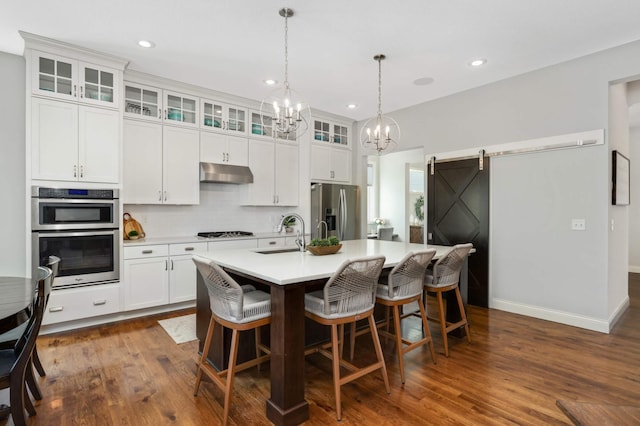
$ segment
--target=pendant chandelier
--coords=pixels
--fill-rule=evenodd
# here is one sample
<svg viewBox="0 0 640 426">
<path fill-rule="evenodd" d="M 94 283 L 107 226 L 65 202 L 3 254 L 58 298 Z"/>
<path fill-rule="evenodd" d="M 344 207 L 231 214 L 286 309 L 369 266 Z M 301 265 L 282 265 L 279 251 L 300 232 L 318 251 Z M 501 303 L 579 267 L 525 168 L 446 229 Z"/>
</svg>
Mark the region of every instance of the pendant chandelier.
<svg viewBox="0 0 640 426">
<path fill-rule="evenodd" d="M 375 152 L 379 155 L 391 151 L 397 147 L 400 137 L 400 128 L 397 122 L 392 118 L 382 114 L 381 101 L 382 88 L 381 67 L 381 61 L 387 57 L 383 54 L 377 54 L 373 59 L 378 62 L 378 104 L 377 115 L 368 120 L 363 126 L 360 133 L 361 146 L 368 151 Z"/>
<path fill-rule="evenodd" d="M 290 86 L 288 76 L 288 19 L 294 15 L 293 9 L 283 8 L 279 10 L 279 15 L 285 18 L 284 45 L 284 57 L 285 61 L 284 76 L 284 81 L 282 87 L 274 90 L 271 95 L 263 100 L 260 107 L 260 114 L 262 118 L 263 127 L 265 131 L 271 130 L 274 137 L 289 139 L 293 140 L 305 133 L 308 128 L 308 124 L 310 115 L 309 107 Z"/>
</svg>

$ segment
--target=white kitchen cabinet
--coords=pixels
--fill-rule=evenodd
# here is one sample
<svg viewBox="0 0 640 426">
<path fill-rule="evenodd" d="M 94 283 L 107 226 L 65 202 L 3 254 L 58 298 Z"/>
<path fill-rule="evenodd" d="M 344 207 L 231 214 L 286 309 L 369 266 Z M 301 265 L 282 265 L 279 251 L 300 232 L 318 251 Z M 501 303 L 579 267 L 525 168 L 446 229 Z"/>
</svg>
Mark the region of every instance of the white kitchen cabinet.
<svg viewBox="0 0 640 426">
<path fill-rule="evenodd" d="M 165 90 L 163 92 L 164 114 L 163 118 L 165 123 L 170 124 L 174 124 L 187 127 L 198 128 L 198 122 L 199 98 L 194 96 Z"/>
<path fill-rule="evenodd" d="M 134 120 L 124 120 L 124 168 L 123 199 L 124 203 L 137 204 L 199 204 L 199 134 L 197 130 L 187 129 Z"/>
<path fill-rule="evenodd" d="M 124 254 L 125 298 L 125 310 L 131 310 L 167 304 L 192 301 L 196 299 L 196 286 L 197 270 L 192 260 L 192 253 L 206 250 L 207 242 L 197 242 L 195 243 L 184 243 L 125 247 Z"/>
<path fill-rule="evenodd" d="M 119 182 L 119 157 L 120 123 L 118 111 L 35 97 L 31 98 L 31 125 L 32 179 L 113 183 Z"/>
<path fill-rule="evenodd" d="M 248 139 L 246 138 L 223 134 L 207 132 L 201 132 L 200 137 L 200 162 L 206 162 L 245 166 L 248 166 Z"/>
<path fill-rule="evenodd" d="M 296 142 L 296 133 L 289 133 L 287 134 L 279 132 L 274 132 L 272 125 L 272 117 L 267 114 L 261 114 L 259 111 L 251 110 L 249 112 L 249 117 L 250 123 L 249 132 L 252 138 L 264 138 L 273 140 L 274 139 L 283 141 Z"/>
<path fill-rule="evenodd" d="M 253 239 L 239 239 L 227 240 L 209 241 L 207 244 L 207 251 L 220 250 L 238 249 L 245 248 L 251 249 L 253 248 L 257 248 L 257 241 L 254 237 Z"/>
<path fill-rule="evenodd" d="M 349 128 L 346 124 L 319 119 L 314 119 L 313 140 L 317 142 L 322 142 L 344 146 L 350 146 L 350 133 Z"/>
<path fill-rule="evenodd" d="M 161 122 L 163 116 L 162 112 L 163 108 L 162 103 L 162 89 L 130 82 L 124 82 L 124 116 L 127 117 L 152 121 Z"/>
<path fill-rule="evenodd" d="M 61 56 L 33 50 L 32 55 L 32 79 L 31 86 L 33 94 L 66 100 L 75 101 L 117 109 L 119 105 L 119 99 L 121 74 L 118 70 Z"/>
<path fill-rule="evenodd" d="M 88 318 L 120 312 L 122 310 L 121 303 L 121 283 L 112 283 L 83 287 L 63 289 L 58 289 L 51 292 L 44 315 L 42 324 L 46 325 Z"/>
<path fill-rule="evenodd" d="M 247 135 L 247 122 L 248 112 L 246 108 L 213 100 L 201 99 L 201 112 L 200 127 L 204 130 L 208 130 L 242 136 Z"/>
<path fill-rule="evenodd" d="M 311 148 L 311 181 L 324 181 L 351 182 L 351 151 L 339 148 L 334 148 L 329 146 L 313 145 Z"/>
<path fill-rule="evenodd" d="M 279 205 L 284 206 L 294 206 L 299 204 L 299 150 L 297 145 L 272 141 L 251 139 L 249 149 L 249 166 L 254 176 L 254 182 L 247 185 L 247 196 L 246 205 L 267 206 Z"/>
</svg>

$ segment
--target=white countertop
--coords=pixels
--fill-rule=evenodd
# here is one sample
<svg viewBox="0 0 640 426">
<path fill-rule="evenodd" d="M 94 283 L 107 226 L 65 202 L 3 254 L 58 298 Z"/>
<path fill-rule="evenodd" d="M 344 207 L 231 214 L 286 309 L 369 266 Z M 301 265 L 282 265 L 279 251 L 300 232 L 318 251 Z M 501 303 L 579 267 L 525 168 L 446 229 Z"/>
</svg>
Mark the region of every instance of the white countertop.
<svg viewBox="0 0 640 426">
<path fill-rule="evenodd" d="M 296 233 L 288 233 L 284 232 L 280 233 L 274 232 L 267 232 L 265 233 L 256 233 L 251 236 L 246 236 L 227 238 L 210 238 L 198 237 L 197 235 L 187 236 L 148 237 L 142 239 L 132 240 L 124 240 L 124 245 L 127 246 L 152 245 L 159 244 L 175 244 L 184 243 L 207 242 L 227 241 L 240 240 L 270 238 L 296 237 Z"/>
<path fill-rule="evenodd" d="M 410 251 L 422 250 L 428 248 L 435 248 L 437 252 L 435 258 L 440 257 L 451 248 L 446 246 L 429 245 L 401 242 L 362 239 L 356 240 L 343 241 L 341 250 L 334 255 L 316 256 L 308 252 L 291 252 L 267 254 L 259 253 L 260 249 L 238 249 L 201 252 L 193 253 L 212 260 L 221 266 L 276 284 L 283 285 L 330 277 L 341 263 L 347 259 L 381 254 L 386 256 L 385 267 L 393 267 Z"/>
</svg>

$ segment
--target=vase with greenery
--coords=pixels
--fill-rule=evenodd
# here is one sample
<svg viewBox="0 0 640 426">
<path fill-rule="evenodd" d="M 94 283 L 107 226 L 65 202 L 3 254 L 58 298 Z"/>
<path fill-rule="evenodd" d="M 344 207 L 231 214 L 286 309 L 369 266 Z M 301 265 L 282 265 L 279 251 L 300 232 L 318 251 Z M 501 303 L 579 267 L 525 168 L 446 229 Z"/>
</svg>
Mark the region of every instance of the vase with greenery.
<svg viewBox="0 0 640 426">
<path fill-rule="evenodd" d="M 285 218 L 282 223 L 284 227 L 286 232 L 292 232 L 293 230 L 293 228 L 292 228 L 296 223 L 297 222 L 295 217 L 293 216 L 289 216 Z"/>
</svg>

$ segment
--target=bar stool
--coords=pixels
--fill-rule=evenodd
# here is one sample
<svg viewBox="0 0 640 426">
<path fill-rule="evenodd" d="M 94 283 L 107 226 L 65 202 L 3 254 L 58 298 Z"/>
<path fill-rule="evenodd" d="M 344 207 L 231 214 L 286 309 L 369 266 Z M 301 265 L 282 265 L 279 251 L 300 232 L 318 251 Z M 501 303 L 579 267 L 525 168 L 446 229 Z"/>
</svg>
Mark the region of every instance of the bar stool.
<svg viewBox="0 0 640 426">
<path fill-rule="evenodd" d="M 270 307 L 271 303 L 269 294 L 255 289 L 253 286 L 241 286 L 214 262 L 194 254 L 193 260 L 207 288 L 210 300 L 210 306 L 212 314 L 198 367 L 194 392 L 194 396 L 197 396 L 203 373 L 207 375 L 224 393 L 223 425 L 227 424 L 235 373 L 260 364 L 270 358 L 270 350 L 260 343 L 260 327 L 269 324 L 271 320 Z M 217 371 L 208 363 L 207 359 L 216 323 L 232 330 L 231 345 L 228 366 L 225 370 Z M 256 341 L 256 358 L 241 364 L 236 365 L 239 332 L 255 329 Z M 263 351 L 266 355 L 260 356 Z"/>
<path fill-rule="evenodd" d="M 424 281 L 425 291 L 425 305 L 426 303 L 426 293 L 435 293 L 438 302 L 439 314 L 439 318 L 428 317 L 428 319 L 439 321 L 441 327 L 445 356 L 449 356 L 448 345 L 448 333 L 463 326 L 465 331 L 468 342 L 471 343 L 469 328 L 467 319 L 462 299 L 459 288 L 459 283 L 460 273 L 466 258 L 473 246 L 471 243 L 456 245 L 435 263 L 431 275 L 428 270 Z M 448 291 L 455 291 L 461 319 L 453 324 L 446 321 L 443 299 L 443 293 Z"/>
<path fill-rule="evenodd" d="M 386 322 L 380 325 L 386 325 L 386 330 L 381 330 L 380 334 L 395 337 L 402 384 L 405 383 L 405 377 L 403 357 L 406 353 L 428 343 L 433 363 L 435 364 L 435 354 L 433 342 L 429 328 L 423 301 L 423 282 L 426 270 L 436 252 L 433 248 L 409 253 L 393 268 L 384 282 L 378 284 L 377 291 L 376 303 L 386 306 Z M 418 302 L 424 333 L 424 337 L 417 341 L 412 341 L 402 337 L 401 320 L 414 314 L 401 315 L 399 307 L 415 301 Z M 394 322 L 394 333 L 389 333 L 389 311 L 392 307 Z M 352 326 L 351 341 L 351 358 L 353 358 L 354 341 L 356 333 Z"/>
<path fill-rule="evenodd" d="M 307 317 L 319 324 L 331 326 L 331 352 L 325 349 L 330 345 L 321 345 L 306 352 L 306 354 L 318 352 L 332 360 L 333 372 L 333 379 L 336 402 L 337 420 L 341 421 L 341 386 L 376 370 L 381 370 L 387 394 L 390 391 L 387 372 L 373 314 L 376 286 L 385 260 L 385 256 L 370 256 L 345 261 L 326 283 L 323 290 L 316 291 L 305 294 L 305 313 Z M 342 334 L 344 325 L 365 318 L 369 320 L 369 325 L 377 357 L 377 361 L 368 366 L 360 368 L 342 359 L 339 354 L 341 341 L 338 337 L 338 325 Z M 341 377 L 340 372 L 340 366 L 352 372 Z"/>
</svg>

